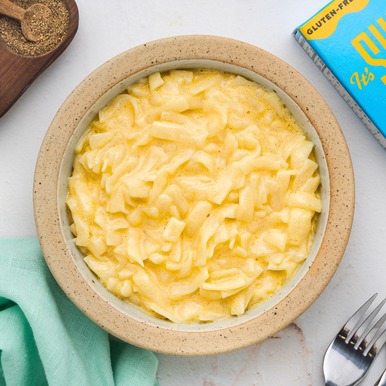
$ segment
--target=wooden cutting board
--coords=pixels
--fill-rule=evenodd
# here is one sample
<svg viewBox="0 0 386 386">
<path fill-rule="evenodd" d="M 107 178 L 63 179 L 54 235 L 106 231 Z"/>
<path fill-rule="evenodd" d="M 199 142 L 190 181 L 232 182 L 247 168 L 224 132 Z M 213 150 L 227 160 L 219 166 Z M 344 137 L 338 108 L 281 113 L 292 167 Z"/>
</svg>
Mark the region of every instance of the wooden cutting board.
<svg viewBox="0 0 386 386">
<path fill-rule="evenodd" d="M 68 8 L 70 17 L 69 26 L 66 37 L 56 49 L 42 56 L 36 57 L 27 57 L 16 54 L 10 51 L 4 43 L 0 40 L 0 118 L 6 113 L 35 80 L 63 53 L 74 37 L 78 29 L 79 19 L 78 9 L 74 0 L 65 0 Z"/>
</svg>

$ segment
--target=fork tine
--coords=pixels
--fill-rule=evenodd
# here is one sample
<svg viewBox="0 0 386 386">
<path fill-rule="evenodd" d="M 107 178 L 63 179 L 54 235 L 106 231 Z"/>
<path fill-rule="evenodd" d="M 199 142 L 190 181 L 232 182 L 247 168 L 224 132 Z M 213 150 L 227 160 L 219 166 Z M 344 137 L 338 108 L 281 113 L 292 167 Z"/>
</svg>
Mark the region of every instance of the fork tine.
<svg viewBox="0 0 386 386">
<path fill-rule="evenodd" d="M 370 345 L 364 353 L 365 357 L 367 355 L 372 356 L 376 356 L 382 348 L 386 341 L 386 330 L 384 330 L 380 335 L 379 337 L 376 337 L 376 340 L 374 344 Z"/>
<path fill-rule="evenodd" d="M 362 323 L 351 338 L 349 343 L 353 343 L 355 344 L 354 348 L 357 349 L 359 346 L 362 340 L 367 337 L 367 335 L 372 328 L 371 327 L 371 323 L 380 310 L 382 308 L 386 301 L 386 299 L 384 299 L 372 312 Z"/>
<path fill-rule="evenodd" d="M 385 322 L 386 320 L 386 312 L 373 327 L 368 333 L 366 337 L 364 338 L 362 343 L 361 346 L 364 350 L 364 355 L 366 355 L 372 350 L 374 345 L 378 343 L 378 339 L 380 338 L 381 334 L 381 328 Z"/>
<path fill-rule="evenodd" d="M 379 336 L 381 332 L 380 329 L 386 320 L 386 312 L 371 329 L 365 337 L 363 341 L 365 347 L 366 347 L 372 344 Z"/>
<path fill-rule="evenodd" d="M 343 327 L 340 333 L 340 334 L 344 336 L 346 343 L 348 343 L 355 330 L 357 329 L 361 319 L 372 303 L 378 294 L 376 293 L 356 311 Z"/>
</svg>

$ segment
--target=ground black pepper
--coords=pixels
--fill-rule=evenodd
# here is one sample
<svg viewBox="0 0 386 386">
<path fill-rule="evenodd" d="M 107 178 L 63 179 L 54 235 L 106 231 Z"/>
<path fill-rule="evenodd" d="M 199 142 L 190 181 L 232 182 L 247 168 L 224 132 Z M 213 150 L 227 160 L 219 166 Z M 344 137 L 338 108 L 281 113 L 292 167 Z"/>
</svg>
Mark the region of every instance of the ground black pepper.
<svg viewBox="0 0 386 386">
<path fill-rule="evenodd" d="M 36 27 L 46 31 L 37 42 L 32 42 L 26 39 L 23 34 L 21 28 L 20 21 L 14 19 L 4 15 L 0 15 L 0 44 L 3 43 L 13 52 L 25 56 L 41 56 L 53 50 L 62 42 L 66 35 L 69 24 L 69 12 L 64 1 L 60 0 L 13 0 L 14 3 L 24 9 L 28 9 L 32 5 L 38 3 L 45 5 L 51 10 L 53 14 L 49 20 L 44 20 L 40 19 L 35 21 Z"/>
</svg>

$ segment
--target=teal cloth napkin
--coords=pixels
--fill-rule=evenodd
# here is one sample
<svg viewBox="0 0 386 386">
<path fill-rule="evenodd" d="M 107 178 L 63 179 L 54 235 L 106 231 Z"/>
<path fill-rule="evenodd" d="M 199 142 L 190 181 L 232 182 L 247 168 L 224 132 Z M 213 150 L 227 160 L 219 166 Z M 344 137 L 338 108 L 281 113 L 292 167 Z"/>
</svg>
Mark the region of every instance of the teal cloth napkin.
<svg viewBox="0 0 386 386">
<path fill-rule="evenodd" d="M 84 315 L 68 298 L 55 281 L 46 264 L 37 239 L 0 239 L 0 386 L 40 386 L 44 385 L 57 386 L 111 386 L 150 386 L 159 385 L 156 379 L 157 359 L 153 353 L 114 339 L 110 339 L 108 334 Z"/>
</svg>

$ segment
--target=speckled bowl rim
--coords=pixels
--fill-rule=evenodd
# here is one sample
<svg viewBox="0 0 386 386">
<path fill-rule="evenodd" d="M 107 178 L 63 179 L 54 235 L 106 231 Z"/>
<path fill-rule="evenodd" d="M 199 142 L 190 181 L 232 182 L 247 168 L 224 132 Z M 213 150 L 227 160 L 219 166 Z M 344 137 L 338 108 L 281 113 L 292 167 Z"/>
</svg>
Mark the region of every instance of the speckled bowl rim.
<svg viewBox="0 0 386 386">
<path fill-rule="evenodd" d="M 319 296 L 333 276 L 342 258 L 349 239 L 354 214 L 354 175 L 348 148 L 342 132 L 332 112 L 322 97 L 308 81 L 289 65 L 268 52 L 246 43 L 226 38 L 203 35 L 189 35 L 157 40 L 131 49 L 113 58 L 97 69 L 78 85 L 62 105 L 49 127 L 38 156 L 34 180 L 34 212 L 39 241 L 49 268 L 62 289 L 80 310 L 96 323 L 117 338 L 150 350 L 177 355 L 211 355 L 228 352 L 243 348 L 263 340 L 284 328 L 304 312 Z M 316 130 L 322 145 L 329 171 L 330 193 L 330 206 L 327 225 L 320 248 L 310 268 L 294 289 L 281 301 L 272 308 L 252 320 L 227 328 L 210 331 L 178 331 L 149 325 L 131 318 L 122 313 L 105 301 L 87 284 L 75 265 L 64 240 L 60 224 L 57 196 L 59 171 L 66 146 L 78 124 L 87 112 L 104 93 L 131 75 L 159 64 L 188 59 L 212 60 L 234 65 L 251 71 L 265 78 L 282 90 L 299 106 Z"/>
</svg>

